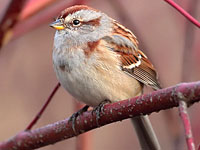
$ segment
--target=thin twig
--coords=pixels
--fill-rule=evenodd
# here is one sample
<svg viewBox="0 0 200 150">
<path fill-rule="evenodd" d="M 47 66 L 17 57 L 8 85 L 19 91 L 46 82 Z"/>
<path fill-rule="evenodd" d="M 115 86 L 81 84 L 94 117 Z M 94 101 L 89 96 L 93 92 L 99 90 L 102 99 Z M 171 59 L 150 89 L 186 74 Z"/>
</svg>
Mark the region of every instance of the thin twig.
<svg viewBox="0 0 200 150">
<path fill-rule="evenodd" d="M 192 134 L 190 121 L 189 116 L 187 112 L 187 105 L 185 101 L 179 101 L 179 113 L 183 123 L 184 127 L 185 133 L 187 144 L 188 150 L 195 150 L 195 147 L 193 138 Z"/>
<path fill-rule="evenodd" d="M 163 0 L 165 1 L 173 7 L 185 17 L 192 23 L 198 27 L 199 29 L 200 27 L 200 22 L 198 21 L 187 12 L 181 7 L 172 0 Z"/>
<path fill-rule="evenodd" d="M 187 104 L 189 106 L 196 102 L 200 101 L 200 82 L 194 82 L 192 83 L 184 83 L 171 87 L 152 92 L 153 93 L 148 94 L 122 101 L 106 105 L 105 105 L 103 110 L 100 114 L 100 118 L 98 118 L 98 124 L 97 122 L 95 113 L 92 113 L 92 111 L 85 112 L 76 119 L 75 124 L 76 130 L 75 134 L 72 128 L 72 122 L 68 119 L 64 120 L 30 131 L 24 131 L 19 133 L 15 136 L 11 138 L 7 141 L 0 143 L 0 150 L 28 150 L 37 148 L 51 144 L 53 144 L 59 141 L 73 137 L 83 133 L 88 131 L 99 127 L 99 125 L 103 126 L 110 123 L 142 115 L 144 115 L 178 106 L 180 100 L 184 100 Z"/>
<path fill-rule="evenodd" d="M 53 97 L 57 91 L 60 86 L 60 83 L 57 83 L 57 84 L 47 99 L 45 103 L 42 107 L 41 109 L 35 117 L 30 123 L 25 130 L 27 131 L 28 130 L 32 129 L 32 128 L 37 122 L 45 110 L 48 105 L 51 101 Z"/>
</svg>

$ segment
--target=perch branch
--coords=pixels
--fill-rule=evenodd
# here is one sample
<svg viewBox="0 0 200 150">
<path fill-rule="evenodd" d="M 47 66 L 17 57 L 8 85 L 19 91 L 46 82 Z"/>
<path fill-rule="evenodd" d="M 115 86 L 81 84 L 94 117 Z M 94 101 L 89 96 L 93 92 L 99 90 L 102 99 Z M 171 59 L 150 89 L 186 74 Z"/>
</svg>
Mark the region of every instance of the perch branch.
<svg viewBox="0 0 200 150">
<path fill-rule="evenodd" d="M 96 118 L 96 114 L 91 111 L 86 112 L 79 116 L 75 122 L 76 131 L 77 135 L 73 132 L 72 125 L 68 118 L 64 120 L 30 131 L 24 131 L 19 133 L 15 136 L 4 142 L 0 143 L 0 150 L 28 150 L 37 148 L 51 144 L 53 144 L 59 141 L 73 137 L 88 131 L 110 123 L 123 120 L 129 118 L 135 117 L 140 115 L 144 115 L 178 106 L 180 100 L 187 102 L 188 107 L 189 106 L 196 102 L 200 101 L 200 81 L 198 82 L 184 83 L 171 87 L 152 92 L 153 93 L 148 94 L 122 101 L 106 105 L 105 104 L 103 111 L 100 113 L 100 117 L 97 124 Z"/>
</svg>

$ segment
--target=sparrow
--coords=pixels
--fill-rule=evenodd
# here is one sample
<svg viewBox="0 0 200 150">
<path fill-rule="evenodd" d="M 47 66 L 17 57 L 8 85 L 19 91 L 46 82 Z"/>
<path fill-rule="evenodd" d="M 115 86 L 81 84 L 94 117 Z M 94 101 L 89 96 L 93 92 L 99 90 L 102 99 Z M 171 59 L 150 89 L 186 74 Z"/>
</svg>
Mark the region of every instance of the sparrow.
<svg viewBox="0 0 200 150">
<path fill-rule="evenodd" d="M 157 74 L 155 68 L 147 57 L 139 48 L 136 36 L 128 29 L 104 13 L 100 11 L 85 5 L 75 5 L 64 10 L 50 26 L 57 30 L 54 37 L 53 56 L 53 65 L 58 79 L 62 86 L 74 97 L 78 100 L 86 104 L 86 110 L 89 106 L 96 107 L 105 100 L 113 102 L 131 98 L 142 94 L 144 85 L 148 86 L 156 90 L 161 88 L 157 78 Z M 142 148 L 147 149 L 160 149 L 160 147 L 147 116 L 140 116 L 132 119 L 135 126 Z"/>
</svg>

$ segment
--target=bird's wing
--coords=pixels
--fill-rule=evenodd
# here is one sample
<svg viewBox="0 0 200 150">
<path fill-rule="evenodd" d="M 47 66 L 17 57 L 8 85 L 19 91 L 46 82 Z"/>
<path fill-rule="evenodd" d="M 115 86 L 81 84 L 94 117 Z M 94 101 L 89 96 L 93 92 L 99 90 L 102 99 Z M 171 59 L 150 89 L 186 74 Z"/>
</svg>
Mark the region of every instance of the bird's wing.
<svg viewBox="0 0 200 150">
<path fill-rule="evenodd" d="M 107 44 L 107 48 L 119 54 L 121 59 L 121 67 L 122 71 L 123 71 L 132 77 L 136 79 L 142 83 L 153 88 L 155 90 L 160 89 L 161 87 L 159 83 L 158 83 L 156 70 L 152 64 L 144 53 L 138 49 L 138 42 L 136 38 L 129 30 L 122 26 L 118 25 L 114 35 L 106 36 L 102 39 L 105 40 Z"/>
</svg>

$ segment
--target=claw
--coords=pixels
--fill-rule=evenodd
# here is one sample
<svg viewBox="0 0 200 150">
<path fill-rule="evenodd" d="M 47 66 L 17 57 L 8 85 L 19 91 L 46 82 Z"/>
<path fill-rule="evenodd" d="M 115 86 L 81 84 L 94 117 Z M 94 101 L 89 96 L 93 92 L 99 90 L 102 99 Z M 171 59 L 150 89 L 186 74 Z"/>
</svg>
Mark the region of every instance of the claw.
<svg viewBox="0 0 200 150">
<path fill-rule="evenodd" d="M 69 121 L 72 121 L 72 128 L 76 136 L 78 134 L 75 127 L 75 124 L 77 117 L 81 115 L 82 113 L 87 111 L 89 107 L 88 105 L 85 105 L 83 108 L 76 112 L 70 117 Z"/>
<path fill-rule="evenodd" d="M 100 124 L 99 126 L 100 113 L 103 112 L 103 107 L 107 104 L 111 103 L 111 101 L 107 99 L 103 101 L 99 104 L 99 105 L 92 110 L 92 114 L 95 113 L 96 115 L 96 123 L 99 128 Z"/>
</svg>

